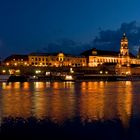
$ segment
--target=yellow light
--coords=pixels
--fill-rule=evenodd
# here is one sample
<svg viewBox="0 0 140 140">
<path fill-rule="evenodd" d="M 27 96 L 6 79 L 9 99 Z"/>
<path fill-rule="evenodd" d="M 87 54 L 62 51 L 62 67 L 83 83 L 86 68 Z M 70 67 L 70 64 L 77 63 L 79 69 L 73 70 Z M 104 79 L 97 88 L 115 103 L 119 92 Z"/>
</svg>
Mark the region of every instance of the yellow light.
<svg viewBox="0 0 140 140">
<path fill-rule="evenodd" d="M 6 70 L 2 70 L 2 73 L 6 73 Z"/>
<path fill-rule="evenodd" d="M 128 71 L 127 70 L 126 75 L 130 75 L 130 71 Z"/>
<path fill-rule="evenodd" d="M 50 74 L 50 72 L 46 72 L 46 76 L 49 76 Z"/>
<path fill-rule="evenodd" d="M 36 70 L 35 73 L 38 74 L 42 72 L 40 70 Z"/>
<path fill-rule="evenodd" d="M 104 72 L 107 74 L 108 74 L 108 71 Z"/>
<path fill-rule="evenodd" d="M 20 73 L 20 70 L 16 70 L 16 73 Z"/>
<path fill-rule="evenodd" d="M 70 68 L 70 73 L 74 73 L 74 72 L 72 68 Z"/>
<path fill-rule="evenodd" d="M 73 80 L 73 77 L 70 75 L 66 75 L 65 80 Z"/>
<path fill-rule="evenodd" d="M 17 66 L 17 63 L 14 63 L 15 66 Z"/>
<path fill-rule="evenodd" d="M 100 71 L 100 75 L 101 74 L 104 72 Z"/>
<path fill-rule="evenodd" d="M 9 66 L 9 63 L 6 63 L 7 66 Z"/>
</svg>

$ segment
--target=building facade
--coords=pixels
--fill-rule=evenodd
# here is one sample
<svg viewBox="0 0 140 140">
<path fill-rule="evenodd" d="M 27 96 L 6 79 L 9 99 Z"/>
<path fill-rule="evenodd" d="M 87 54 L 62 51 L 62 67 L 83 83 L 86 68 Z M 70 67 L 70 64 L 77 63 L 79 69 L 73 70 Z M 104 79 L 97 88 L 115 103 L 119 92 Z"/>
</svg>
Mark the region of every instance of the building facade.
<svg viewBox="0 0 140 140">
<path fill-rule="evenodd" d="M 4 65 L 9 66 L 28 66 L 29 64 L 28 55 L 23 55 L 15 54 L 17 55 L 12 55 L 6 58 L 3 62 Z"/>
<path fill-rule="evenodd" d="M 120 50 L 119 52 L 111 51 L 102 50 L 98 50 L 95 48 L 94 48 L 90 50 L 88 50 L 82 53 L 81 55 L 85 56 L 87 59 L 87 66 L 92 67 L 98 67 L 96 66 L 101 65 L 107 63 L 117 64 L 119 67 L 124 66 L 131 66 L 132 64 L 139 65 L 140 65 L 140 53 L 138 53 L 138 57 L 135 56 L 129 52 L 128 44 L 128 40 L 125 34 L 126 33 L 124 33 L 120 43 Z"/>
<path fill-rule="evenodd" d="M 62 53 L 55 53 L 51 54 L 45 53 L 31 53 L 31 55 L 30 53 L 28 57 L 29 59 L 29 65 L 32 66 L 39 66 L 46 67 L 44 66 L 55 67 L 68 66 L 73 67 L 77 67 L 86 66 L 87 62 L 86 61 L 86 57 L 78 56 L 74 56 Z"/>
<path fill-rule="evenodd" d="M 106 68 L 114 69 L 115 72 L 120 74 L 125 73 L 125 74 L 138 73 L 140 74 L 140 48 L 137 56 L 135 56 L 131 53 L 129 51 L 128 44 L 128 40 L 125 34 L 123 34 L 123 36 L 120 42 L 120 50 L 117 52 L 115 51 L 99 50 L 95 48 L 88 50 L 84 52 L 79 56 L 75 56 L 67 54 L 61 53 L 63 52 L 57 53 L 32 53 L 28 55 L 12 55 L 8 57 L 4 60 L 4 65 L 9 66 L 28 66 L 47 67 L 90 67 L 92 68 L 100 66 L 106 66 Z"/>
</svg>

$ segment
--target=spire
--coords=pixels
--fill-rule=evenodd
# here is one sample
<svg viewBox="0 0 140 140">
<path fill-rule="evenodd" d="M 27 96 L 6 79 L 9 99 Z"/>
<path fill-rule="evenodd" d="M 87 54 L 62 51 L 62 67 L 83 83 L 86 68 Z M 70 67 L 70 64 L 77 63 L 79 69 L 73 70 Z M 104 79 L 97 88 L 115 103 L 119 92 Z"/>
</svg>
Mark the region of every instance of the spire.
<svg viewBox="0 0 140 140">
<path fill-rule="evenodd" d="M 125 39 L 123 40 L 127 39 L 126 34 L 124 31 L 122 39 Z"/>
<path fill-rule="evenodd" d="M 129 54 L 128 44 L 128 40 L 125 33 L 124 32 L 121 40 L 121 44 L 120 53 L 122 56 L 128 56 Z"/>
<path fill-rule="evenodd" d="M 124 32 L 122 37 L 122 41 L 128 41 L 127 36 L 126 38 L 126 33 Z"/>
</svg>

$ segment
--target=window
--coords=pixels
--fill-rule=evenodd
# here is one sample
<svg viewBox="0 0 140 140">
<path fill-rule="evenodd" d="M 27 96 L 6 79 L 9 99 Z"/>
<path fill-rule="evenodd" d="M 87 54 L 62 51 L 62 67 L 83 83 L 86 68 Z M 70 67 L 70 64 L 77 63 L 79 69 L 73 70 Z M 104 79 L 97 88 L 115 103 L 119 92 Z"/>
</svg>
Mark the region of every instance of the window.
<svg viewBox="0 0 140 140">
<path fill-rule="evenodd" d="M 39 58 L 39 61 L 41 61 L 41 58 Z"/>
</svg>

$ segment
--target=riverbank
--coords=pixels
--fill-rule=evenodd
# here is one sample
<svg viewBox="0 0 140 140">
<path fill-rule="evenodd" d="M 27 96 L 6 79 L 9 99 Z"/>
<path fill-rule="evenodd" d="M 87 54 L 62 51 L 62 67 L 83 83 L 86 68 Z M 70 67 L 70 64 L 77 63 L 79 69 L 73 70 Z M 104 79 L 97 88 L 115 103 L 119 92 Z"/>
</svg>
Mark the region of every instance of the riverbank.
<svg viewBox="0 0 140 140">
<path fill-rule="evenodd" d="M 138 75 L 106 75 L 84 74 L 74 75 L 76 74 L 73 74 L 69 75 L 71 74 L 67 75 L 51 76 L 32 76 L 18 75 L 0 76 L 0 82 L 40 82 L 51 81 L 49 82 L 58 81 L 76 81 L 74 82 L 81 81 L 140 81 L 140 76 Z"/>
</svg>

